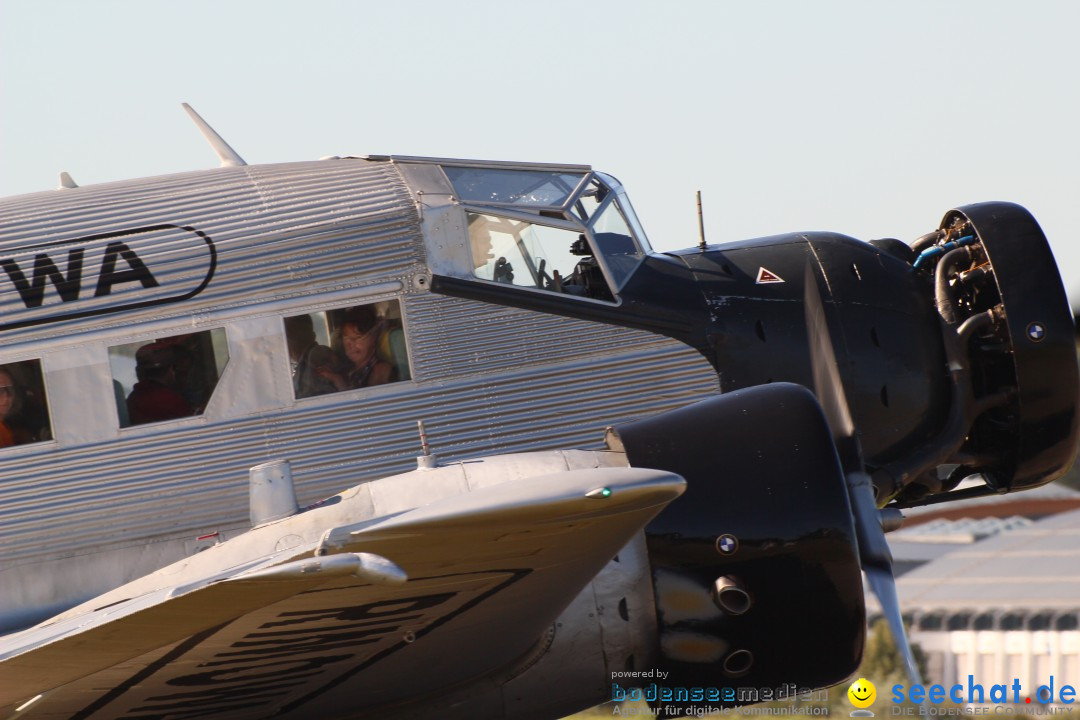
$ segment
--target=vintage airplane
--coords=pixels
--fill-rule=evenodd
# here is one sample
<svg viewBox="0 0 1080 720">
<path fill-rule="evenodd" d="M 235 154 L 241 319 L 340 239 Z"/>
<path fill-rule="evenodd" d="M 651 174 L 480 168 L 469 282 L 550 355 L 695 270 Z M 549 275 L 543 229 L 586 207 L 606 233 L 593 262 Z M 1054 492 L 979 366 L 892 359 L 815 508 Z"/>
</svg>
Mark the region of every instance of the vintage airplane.
<svg viewBox="0 0 1080 720">
<path fill-rule="evenodd" d="M 16 718 L 555 718 L 649 683 L 671 715 L 751 700 L 776 687 L 819 688 L 844 680 L 860 663 L 865 627 L 862 569 L 899 626 L 884 530 L 903 506 L 1039 486 L 1062 474 L 1076 455 L 1078 378 L 1071 316 L 1047 241 L 1033 218 L 1016 204 L 988 203 L 958 208 L 910 247 L 896 240 L 862 242 L 834 233 L 793 234 L 669 253 L 653 253 L 619 182 L 588 167 L 376 155 L 250 167 L 194 114 L 223 163 L 219 169 L 84 187 L 63 174 L 60 189 L 0 201 L 0 446 L 5 459 L 0 489 L 0 716 Z"/>
</svg>

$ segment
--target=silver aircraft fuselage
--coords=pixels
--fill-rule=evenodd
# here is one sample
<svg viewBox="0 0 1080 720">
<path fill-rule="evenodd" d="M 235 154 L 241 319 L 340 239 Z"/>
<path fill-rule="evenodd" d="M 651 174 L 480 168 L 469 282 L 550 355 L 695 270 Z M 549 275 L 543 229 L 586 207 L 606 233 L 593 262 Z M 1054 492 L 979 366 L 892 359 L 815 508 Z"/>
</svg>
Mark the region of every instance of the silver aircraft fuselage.
<svg viewBox="0 0 1080 720">
<path fill-rule="evenodd" d="M 411 158 L 345 159 L 227 168 L 25 195 L 0 201 L 0 324 L 3 328 L 0 364 L 39 361 L 52 437 L 0 450 L 0 633 L 20 629 L 248 529 L 248 468 L 274 459 L 289 460 L 302 506 L 354 485 L 411 469 L 420 450 L 415 421 L 423 419 L 432 448 L 444 463 L 482 455 L 561 447 L 599 447 L 605 425 L 681 406 L 717 390 L 717 376 L 703 356 L 673 340 L 649 333 L 448 297 L 429 292 L 431 274 L 473 278 L 466 213 L 440 162 Z M 396 299 L 408 352 L 408 380 L 316 397 L 295 397 L 283 317 Z M 124 427 L 109 349 L 204 330 L 222 330 L 228 359 L 201 415 Z M 589 167 L 464 163 L 468 167 L 516 168 L 591 178 Z M 127 248 L 153 273 L 153 283 L 141 277 Z"/>
</svg>

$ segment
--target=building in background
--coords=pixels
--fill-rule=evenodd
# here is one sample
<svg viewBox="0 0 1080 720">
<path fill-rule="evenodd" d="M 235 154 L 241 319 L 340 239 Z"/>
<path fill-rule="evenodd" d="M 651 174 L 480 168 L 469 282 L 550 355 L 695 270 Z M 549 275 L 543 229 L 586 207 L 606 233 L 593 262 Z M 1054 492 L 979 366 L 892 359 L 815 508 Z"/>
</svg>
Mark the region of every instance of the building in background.
<svg viewBox="0 0 1080 720">
<path fill-rule="evenodd" d="M 949 684 L 966 683 L 969 674 L 985 687 L 1019 679 L 1025 692 L 1032 693 L 1053 676 L 1058 684 L 1080 685 L 1080 509 L 1080 493 L 1057 484 L 1017 495 L 982 499 L 942 512 L 933 506 L 904 512 L 910 516 L 903 529 L 887 536 L 897 564 L 899 597 L 913 642 L 919 645 L 927 656 L 927 682 Z M 872 620 L 879 612 L 875 599 L 868 595 L 868 613 Z"/>
</svg>

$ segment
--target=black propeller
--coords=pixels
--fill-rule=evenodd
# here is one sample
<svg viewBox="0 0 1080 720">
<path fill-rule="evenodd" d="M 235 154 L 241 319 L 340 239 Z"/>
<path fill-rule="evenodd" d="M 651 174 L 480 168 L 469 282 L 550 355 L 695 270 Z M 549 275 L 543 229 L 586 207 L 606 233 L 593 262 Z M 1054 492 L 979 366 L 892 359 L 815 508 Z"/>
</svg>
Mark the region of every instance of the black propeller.
<svg viewBox="0 0 1080 720">
<path fill-rule="evenodd" d="M 886 541 L 881 515 L 876 506 L 874 489 L 870 476 L 866 473 L 857 431 L 847 401 L 817 281 L 812 266 L 807 265 L 804 282 L 804 303 L 814 389 L 832 432 L 846 480 L 854 519 L 862 568 L 889 624 L 895 642 L 901 654 L 911 683 L 921 685 L 921 679 L 903 624 L 897 593 L 891 552 Z"/>
</svg>

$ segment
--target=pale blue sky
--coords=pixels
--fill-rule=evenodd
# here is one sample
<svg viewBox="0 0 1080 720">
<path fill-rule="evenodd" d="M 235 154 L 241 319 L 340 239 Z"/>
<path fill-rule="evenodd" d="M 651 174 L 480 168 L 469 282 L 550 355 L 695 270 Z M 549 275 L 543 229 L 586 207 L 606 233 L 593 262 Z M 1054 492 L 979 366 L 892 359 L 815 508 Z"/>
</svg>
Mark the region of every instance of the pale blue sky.
<svg viewBox="0 0 1080 720">
<path fill-rule="evenodd" d="M 1019 202 L 1034 212 L 1050 238 L 1074 303 L 1080 301 L 1080 216 L 1075 209 L 1080 179 L 1080 4 L 1071 2 L 673 2 L 450 2 L 116 1 L 0 0 L 0 196 L 54 188 L 61 169 L 83 184 L 216 166 L 216 161 L 178 104 L 188 101 L 251 163 L 313 159 L 326 154 L 384 153 L 588 163 L 623 180 L 656 249 L 672 249 L 697 243 L 694 191 L 702 189 L 710 243 L 797 230 L 833 229 L 864 239 L 893 235 L 907 241 L 935 227 L 945 211 L 960 204 L 997 198 Z"/>
</svg>

